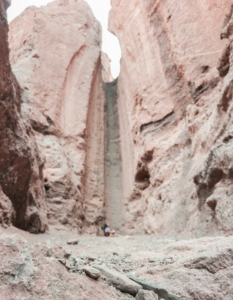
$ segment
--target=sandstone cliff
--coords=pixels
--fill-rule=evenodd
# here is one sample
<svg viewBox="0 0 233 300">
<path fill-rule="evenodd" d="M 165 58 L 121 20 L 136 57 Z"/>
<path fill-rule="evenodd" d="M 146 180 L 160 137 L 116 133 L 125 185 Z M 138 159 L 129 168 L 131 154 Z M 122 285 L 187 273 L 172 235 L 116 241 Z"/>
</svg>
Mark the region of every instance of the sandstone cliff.
<svg viewBox="0 0 233 300">
<path fill-rule="evenodd" d="M 21 98 L 19 86 L 12 72 L 9 60 L 8 37 L 8 26 L 6 16 L 6 10 L 11 1 L 0 0 L 0 41 L 1 45 L 0 52 L 0 144 L 0 152 L 1 156 L 0 163 L 0 222 L 4 225 L 8 225 L 12 223 L 19 228 L 33 232 L 44 232 L 46 228 L 45 199 L 45 195 L 42 183 L 42 174 L 43 162 L 39 154 L 32 129 L 29 123 L 22 118 L 21 109 Z"/>
<path fill-rule="evenodd" d="M 232 233 L 232 188 L 232 122 L 231 115 L 232 105 L 231 60 L 232 46 L 227 46 L 225 41 L 220 39 L 220 34 L 225 15 L 229 13 L 232 2 L 228 0 L 200 1 L 147 0 L 143 1 L 113 0 L 109 23 L 109 28 L 119 39 L 122 51 L 121 70 L 118 82 L 118 102 L 121 143 L 123 195 L 124 228 L 128 232 L 164 233 L 168 234 L 184 232 L 198 235 Z M 227 23 L 232 19 L 228 16 L 221 37 L 229 37 L 232 25 Z M 228 72 L 227 78 L 223 78 Z"/>
<path fill-rule="evenodd" d="M 225 18 L 231 7 L 231 0 L 195 2 L 183 0 L 179 2 L 162 0 L 137 1 L 113 0 L 109 28 L 119 39 L 122 49 L 121 72 L 118 80 L 112 81 L 108 58 L 101 51 L 101 29 L 88 5 L 82 0 L 59 0 L 40 8 L 30 7 L 10 24 L 11 63 L 19 85 L 15 99 L 20 103 L 19 97 L 20 91 L 22 96 L 22 114 L 32 137 L 27 142 L 28 146 L 32 140 L 35 161 L 33 174 L 38 173 L 38 182 L 43 203 L 43 192 L 40 181 L 42 179 L 46 195 L 48 221 L 58 229 L 64 225 L 69 228 L 78 228 L 79 232 L 97 233 L 105 218 L 117 229 L 130 233 L 156 233 L 171 234 L 184 233 L 198 235 L 232 233 L 232 177 L 233 163 L 231 155 L 232 126 L 231 115 L 232 82 L 231 57 L 232 49 L 231 26 L 232 14 Z M 14 198 L 4 190 L 4 211 L 10 210 L 6 197 Z M 103 90 L 102 79 L 106 82 Z M 37 147 L 33 141 L 35 135 Z"/>
<path fill-rule="evenodd" d="M 103 55 L 105 62 L 101 67 L 101 26 L 84 0 L 72 1 L 58 0 L 40 8 L 30 7 L 26 10 L 10 24 L 10 35 L 11 61 L 13 70 L 22 90 L 23 110 L 24 115 L 29 117 L 40 151 L 45 159 L 43 174 L 44 174 L 44 184 L 48 206 L 48 212 L 49 224 L 58 226 L 62 224 L 74 228 L 82 229 L 85 225 L 90 233 L 97 232 L 96 225 L 100 224 L 104 217 L 104 97 L 101 70 L 106 81 L 110 75 L 107 58 Z"/>
</svg>

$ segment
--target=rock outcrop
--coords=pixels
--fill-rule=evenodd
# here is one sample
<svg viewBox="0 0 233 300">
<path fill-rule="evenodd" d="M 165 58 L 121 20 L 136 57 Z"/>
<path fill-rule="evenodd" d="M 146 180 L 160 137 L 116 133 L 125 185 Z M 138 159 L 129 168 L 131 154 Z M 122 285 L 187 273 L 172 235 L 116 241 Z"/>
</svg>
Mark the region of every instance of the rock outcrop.
<svg viewBox="0 0 233 300">
<path fill-rule="evenodd" d="M 108 283 L 108 284 L 113 286 L 120 290 L 120 291 L 134 295 L 136 295 L 141 288 L 141 285 L 140 285 L 132 280 L 130 280 L 127 276 L 116 271 L 108 268 L 104 265 L 94 265 L 93 267 L 101 272 L 102 275 L 106 276 Z"/>
<path fill-rule="evenodd" d="M 129 298 L 125 296 L 119 297 L 115 289 L 111 289 L 102 282 L 96 282 L 95 280 L 76 274 L 69 273 L 63 265 L 56 259 L 53 256 L 49 257 L 42 254 L 39 249 L 33 246 L 21 236 L 17 235 L 8 235 L 0 233 L 0 240 L 1 254 L 4 259 L 2 261 L 0 265 L 0 293 L 1 299 L 9 300 L 24 299 L 44 299 L 48 300 L 59 299 L 68 299 L 73 300 L 78 298 L 84 300 L 91 299 L 102 300 L 125 299 Z"/>
<path fill-rule="evenodd" d="M 9 59 L 8 36 L 8 25 L 6 17 L 6 8 L 10 5 L 10 1 L 0 0 L 0 41 L 1 45 L 0 52 L 0 158 L 0 223 L 7 225 L 13 223 L 16 227 L 36 233 L 45 231 L 47 227 L 46 223 L 45 204 L 45 195 L 42 176 L 43 162 L 39 154 L 32 128 L 27 120 L 22 118 L 21 109 L 21 95 L 19 86 L 17 81 L 11 70 Z"/>
<path fill-rule="evenodd" d="M 232 119 L 231 115 L 232 105 L 232 13 L 225 19 L 230 10 L 232 2 L 228 0 L 218 1 L 183 1 L 149 0 L 141 1 L 113 0 L 109 23 L 109 28 L 119 39 L 122 51 L 121 72 L 118 81 L 118 103 L 121 145 L 123 188 L 123 202 L 122 207 L 124 223 L 123 227 L 126 232 L 137 232 L 173 234 L 182 233 L 199 235 L 232 233 L 232 191 L 233 187 L 232 176 Z M 226 41 L 220 39 L 220 33 L 222 38 L 228 38 L 231 44 L 226 46 Z M 224 22 L 224 26 L 221 34 L 221 27 Z"/>
<path fill-rule="evenodd" d="M 65 250 L 66 232 L 61 240 L 61 234 L 51 235 L 47 242 L 44 235 L 34 236 L 12 228 L 17 234 L 9 234 L 9 229 L 4 231 L 4 235 L 0 230 L 0 246 L 3 259 L 0 265 L 0 296 L 4 299 L 54 299 L 55 295 L 59 299 L 90 299 L 136 299 L 124 291 L 134 294 L 138 292 L 136 298 L 142 300 L 162 299 L 166 300 L 179 299 L 192 300 L 197 299 L 232 300 L 233 237 L 208 237 L 197 239 L 175 241 L 177 238 L 134 236 L 134 242 L 127 242 L 127 247 L 119 255 L 113 255 L 112 250 L 118 245 L 126 244 L 125 238 L 121 236 L 114 239 L 109 239 L 106 244 L 103 237 L 81 237 L 83 244 L 86 248 L 88 240 L 92 240 L 92 247 L 86 250 L 90 253 L 80 260 L 80 244 L 76 249 L 72 246 Z M 129 278 L 135 280 L 139 285 L 133 282 Z M 38 244 L 38 240 L 44 242 Z M 95 279 L 90 278 L 93 274 Z M 104 262 L 105 266 L 100 264 Z M 100 278 L 96 279 L 101 274 Z"/>
<path fill-rule="evenodd" d="M 45 158 L 43 173 L 44 177 L 44 185 L 48 207 L 48 217 L 50 225 L 71 227 L 76 228 L 80 231 L 85 227 L 88 233 L 98 233 L 97 227 L 103 222 L 104 214 L 104 108 L 105 98 L 102 85 L 102 72 L 105 80 L 111 80 L 109 61 L 105 54 L 102 54 L 104 63 L 102 67 L 101 60 L 101 27 L 86 2 L 82 0 L 74 1 L 59 0 L 39 8 L 31 7 L 27 9 L 10 24 L 11 65 L 22 90 L 22 109 L 25 116 L 29 118 L 41 153 Z"/>
</svg>

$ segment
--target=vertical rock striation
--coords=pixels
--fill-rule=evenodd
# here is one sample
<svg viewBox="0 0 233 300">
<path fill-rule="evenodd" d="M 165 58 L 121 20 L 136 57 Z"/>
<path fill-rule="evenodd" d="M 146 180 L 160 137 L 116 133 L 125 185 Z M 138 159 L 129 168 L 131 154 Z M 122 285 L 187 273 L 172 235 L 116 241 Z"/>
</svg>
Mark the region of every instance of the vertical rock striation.
<svg viewBox="0 0 233 300">
<path fill-rule="evenodd" d="M 119 125 L 118 105 L 117 100 L 117 79 L 112 82 L 108 82 L 104 83 L 104 87 L 106 98 L 106 121 L 105 154 L 105 186 L 106 208 L 105 206 L 106 214 L 106 220 L 111 223 L 111 227 L 118 231 L 122 229 L 122 186 L 122 170 L 121 147 Z"/>
<path fill-rule="evenodd" d="M 8 37 L 8 25 L 6 15 L 6 8 L 10 5 L 10 1 L 6 1 L 0 0 L 0 41 L 1 45 L 0 52 L 0 152 L 1 156 L 0 161 L 0 223 L 8 225 L 12 222 L 16 227 L 35 233 L 46 231 L 45 199 L 45 195 L 42 182 L 43 180 L 42 176 L 43 162 L 40 158 L 32 129 L 30 125 L 27 121 L 22 119 L 21 110 L 21 98 L 19 85 L 12 72 L 9 60 Z"/>
<path fill-rule="evenodd" d="M 232 199 L 233 187 L 233 169 L 232 146 L 233 137 L 232 102 L 233 93 L 232 52 L 232 12 L 225 18 L 231 7 L 231 0 L 199 0 L 195 1 L 155 0 L 112 0 L 109 28 L 119 39 L 122 49 L 121 72 L 118 80 L 112 81 L 108 58 L 101 50 L 101 28 L 88 5 L 82 0 L 58 0 L 40 8 L 30 7 L 10 24 L 10 59 L 16 78 L 12 74 L 9 59 L 7 36 L 8 29 L 5 10 L 10 2 L 1 0 L 0 37 L 3 46 L 0 50 L 0 140 L 0 222 L 8 224 L 12 221 L 18 227 L 35 232 L 45 231 L 46 225 L 44 211 L 44 198 L 46 193 L 48 223 L 59 228 L 77 228 L 80 232 L 97 233 L 105 217 L 115 229 L 131 233 L 152 233 L 175 234 L 183 233 L 199 235 L 233 233 L 233 207 Z"/>
<path fill-rule="evenodd" d="M 127 232 L 139 232 L 171 234 L 184 233 L 201 235 L 219 233 L 233 232 L 232 221 L 232 158 L 230 154 L 231 144 L 231 112 L 232 94 L 231 71 L 231 15 L 225 21 L 221 37 L 230 39 L 229 47 L 219 36 L 225 16 L 230 10 L 232 2 L 228 0 L 198 1 L 149 0 L 139 1 L 113 0 L 109 23 L 109 28 L 119 39 L 122 51 L 121 70 L 118 82 L 118 99 L 120 126 L 123 186 L 124 226 Z"/>
<path fill-rule="evenodd" d="M 104 96 L 102 85 L 101 68 L 101 28 L 88 5 L 82 0 L 75 1 L 58 0 L 40 8 L 32 7 L 28 8 L 10 24 L 10 37 L 11 59 L 13 70 L 20 84 L 22 91 L 24 115 L 29 118 L 41 153 L 45 156 L 44 171 L 44 184 L 48 206 L 49 224 L 59 227 L 64 225 L 69 227 L 81 229 L 86 227 L 89 233 L 97 232 L 97 227 L 103 219 L 104 213 Z"/>
</svg>

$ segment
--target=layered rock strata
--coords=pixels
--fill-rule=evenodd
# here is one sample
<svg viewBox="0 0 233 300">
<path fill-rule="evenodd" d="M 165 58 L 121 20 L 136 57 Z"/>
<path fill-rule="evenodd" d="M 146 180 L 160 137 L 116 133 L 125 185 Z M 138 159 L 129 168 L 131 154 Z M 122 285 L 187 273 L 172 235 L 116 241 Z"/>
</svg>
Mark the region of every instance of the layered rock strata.
<svg viewBox="0 0 233 300">
<path fill-rule="evenodd" d="M 228 0 L 220 1 L 183 1 L 149 0 L 141 1 L 113 0 L 110 15 L 109 28 L 119 39 L 122 51 L 121 70 L 118 82 L 118 97 L 123 175 L 123 195 L 124 227 L 127 232 L 163 233 L 167 234 L 183 232 L 190 234 L 202 235 L 216 233 L 221 234 L 233 232 L 232 221 L 232 162 L 231 150 L 232 133 L 231 108 L 232 102 L 231 63 L 231 15 L 226 19 L 221 37 L 230 38 L 230 45 L 226 47 L 226 42 L 220 39 L 221 28 L 227 13 L 229 13 L 232 2 Z"/>
<path fill-rule="evenodd" d="M 28 121 L 22 118 L 21 107 L 21 95 L 19 86 L 17 81 L 11 70 L 9 59 L 8 38 L 8 25 L 6 15 L 6 8 L 10 5 L 10 1 L 0 0 L 0 41 L 1 45 L 0 52 L 0 144 L 0 223 L 7 225 L 12 223 L 19 228 L 36 233 L 45 231 L 47 227 L 46 223 L 45 204 L 45 195 L 42 180 L 43 161 L 39 154 L 33 131 Z"/>
<path fill-rule="evenodd" d="M 28 8 L 10 24 L 10 35 L 11 61 L 13 69 L 22 90 L 23 112 L 30 120 L 40 151 L 45 158 L 44 169 L 44 185 L 48 207 L 48 213 L 49 223 L 58 227 L 63 225 L 81 230 L 83 227 L 88 228 L 87 232 L 96 234 L 98 226 L 104 218 L 104 109 L 105 99 L 102 84 L 102 72 L 105 79 L 109 79 L 110 74 L 107 57 L 103 54 L 105 64 L 101 65 L 101 28 L 88 5 L 83 0 L 73 1 L 58 0 L 40 8 L 32 7 Z"/>
</svg>

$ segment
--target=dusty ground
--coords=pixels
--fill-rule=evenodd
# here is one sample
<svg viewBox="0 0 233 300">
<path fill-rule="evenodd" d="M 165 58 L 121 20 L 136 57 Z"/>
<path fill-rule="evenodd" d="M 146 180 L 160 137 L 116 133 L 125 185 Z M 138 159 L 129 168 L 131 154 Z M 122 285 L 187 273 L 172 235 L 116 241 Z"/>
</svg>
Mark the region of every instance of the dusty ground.
<svg viewBox="0 0 233 300">
<path fill-rule="evenodd" d="M 81 235 L 77 234 L 73 231 L 69 232 L 65 231 L 58 231 L 51 229 L 49 233 L 36 235 L 25 232 L 17 229 L 13 227 L 11 227 L 6 230 L 3 230 L 4 232 L 9 234 L 14 233 L 22 235 L 25 238 L 32 244 L 34 245 L 45 242 L 49 245 L 53 245 L 57 244 L 61 245 L 64 249 L 72 251 L 72 255 L 76 257 L 83 253 L 90 255 L 100 256 L 113 254 L 114 253 L 118 253 L 119 255 L 134 254 L 141 252 L 149 252 L 147 251 L 159 252 L 165 247 L 177 241 L 185 239 L 181 237 L 167 237 L 152 235 L 123 236 L 115 237 L 103 237 L 91 235 Z M 79 245 L 67 245 L 67 241 L 71 239 L 75 239 L 79 240 Z"/>
<path fill-rule="evenodd" d="M 56 263 L 51 270 L 52 277 L 55 281 L 63 280 L 64 284 L 63 290 L 69 294 L 71 289 L 78 289 L 77 285 L 81 282 L 80 295 L 84 295 L 80 299 L 90 300 L 95 299 L 91 295 L 93 289 L 92 285 L 99 290 L 99 299 L 134 299 L 130 295 L 122 293 L 114 288 L 108 286 L 106 278 L 102 277 L 97 281 L 93 280 L 86 276 L 83 269 L 88 265 L 98 265 L 105 264 L 107 268 L 115 270 L 125 274 L 129 273 L 135 275 L 152 283 L 156 283 L 164 286 L 172 293 L 181 296 L 181 299 L 190 300 L 232 300 L 233 284 L 233 236 L 225 237 L 205 237 L 197 239 L 193 238 L 177 237 L 165 237 L 152 235 L 108 237 L 110 238 L 84 235 L 79 235 L 74 232 L 55 231 L 52 228 L 48 234 L 34 235 L 12 227 L 3 230 L 7 235 L 16 234 L 12 236 L 13 241 L 12 244 L 17 246 L 17 239 L 22 239 L 19 236 L 23 237 L 33 246 L 27 245 L 33 255 L 38 256 L 37 260 L 40 266 L 37 270 L 46 269 L 45 274 L 39 278 L 44 278 L 52 265 Z M 68 267 L 60 263 L 57 259 L 52 260 L 48 258 L 42 263 L 40 263 L 41 255 L 45 255 L 42 250 L 45 244 L 48 249 L 56 248 L 57 244 L 67 251 L 71 252 L 76 261 L 75 265 Z M 71 239 L 75 239 L 79 240 L 78 245 L 67 245 L 67 241 Z M 6 254 L 9 258 L 6 267 L 12 259 L 12 254 L 6 249 Z M 34 262 L 29 254 L 25 254 L 25 260 Z M 65 295 L 63 291 L 61 296 L 56 299 L 63 299 Z M 10 290 L 12 286 L 10 284 L 6 287 Z M 34 267 L 30 265 L 28 271 Z M 54 299 L 52 298 L 40 298 L 43 299 Z M 71 279 L 75 281 L 72 284 Z M 50 291 L 48 286 L 46 290 Z M 18 298 L 9 298 L 14 300 Z M 109 292 L 111 296 L 107 296 Z M 69 299 L 73 299 L 70 295 Z M 58 274 L 63 274 L 62 277 Z"/>
</svg>

